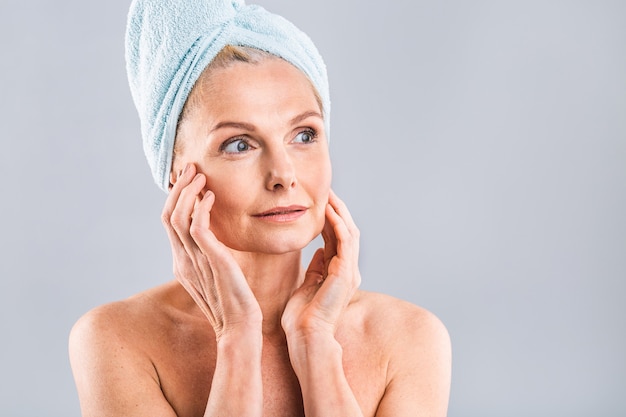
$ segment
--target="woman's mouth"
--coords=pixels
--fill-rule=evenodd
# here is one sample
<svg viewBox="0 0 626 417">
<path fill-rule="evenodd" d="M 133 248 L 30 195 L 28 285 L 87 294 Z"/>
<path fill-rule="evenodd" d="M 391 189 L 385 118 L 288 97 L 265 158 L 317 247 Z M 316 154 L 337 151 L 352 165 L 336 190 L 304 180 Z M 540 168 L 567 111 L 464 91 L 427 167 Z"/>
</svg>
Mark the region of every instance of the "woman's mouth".
<svg viewBox="0 0 626 417">
<path fill-rule="evenodd" d="M 306 212 L 307 208 L 302 206 L 296 205 L 293 205 L 285 207 L 276 207 L 254 215 L 252 216 L 266 221 L 283 223 L 293 221 L 301 217 Z"/>
</svg>

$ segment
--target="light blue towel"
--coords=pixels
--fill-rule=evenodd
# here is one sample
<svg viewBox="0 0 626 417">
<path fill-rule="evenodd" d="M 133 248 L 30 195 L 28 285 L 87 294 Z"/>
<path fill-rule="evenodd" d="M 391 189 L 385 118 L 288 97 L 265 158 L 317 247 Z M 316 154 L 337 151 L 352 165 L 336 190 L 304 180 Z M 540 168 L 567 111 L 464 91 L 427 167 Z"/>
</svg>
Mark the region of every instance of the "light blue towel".
<svg viewBox="0 0 626 417">
<path fill-rule="evenodd" d="M 144 149 L 155 181 L 164 191 L 168 191 L 174 141 L 178 119 L 190 91 L 201 73 L 223 47 L 227 45 L 249 46 L 269 52 L 280 57 L 293 64 L 307 75 L 317 90 L 322 100 L 327 136 L 329 132 L 330 99 L 326 68 L 318 51 L 308 36 L 282 17 L 270 13 L 257 5 L 245 5 L 243 0 L 134 0 L 130 7 L 126 36 L 126 55 L 127 71 L 132 95 L 140 117 Z"/>
</svg>

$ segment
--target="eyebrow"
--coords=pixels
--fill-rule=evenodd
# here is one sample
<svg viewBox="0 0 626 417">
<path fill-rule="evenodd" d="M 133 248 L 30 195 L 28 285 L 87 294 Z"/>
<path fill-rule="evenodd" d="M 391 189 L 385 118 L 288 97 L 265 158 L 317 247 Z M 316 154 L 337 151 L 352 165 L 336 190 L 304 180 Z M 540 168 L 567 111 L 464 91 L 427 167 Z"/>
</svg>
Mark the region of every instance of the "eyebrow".
<svg viewBox="0 0 626 417">
<path fill-rule="evenodd" d="M 256 129 L 254 125 L 248 123 L 242 122 L 225 121 L 217 124 L 211 129 L 210 133 L 223 128 L 236 128 L 249 131 L 255 131 Z M 310 117 L 317 117 L 321 119 L 323 118 L 319 112 L 311 110 L 312 111 L 307 111 L 292 118 L 289 123 L 292 125 L 297 124 Z"/>
<path fill-rule="evenodd" d="M 290 120 L 290 124 L 297 124 L 310 117 L 317 117 L 321 119 L 323 118 L 321 114 L 319 112 L 311 110 L 312 111 L 307 111 L 301 114 L 296 116 Z"/>
<path fill-rule="evenodd" d="M 237 122 L 225 121 L 219 123 L 212 128 L 209 133 L 211 133 L 215 131 L 220 129 L 229 127 L 241 129 L 249 131 L 254 131 L 255 129 L 254 125 L 243 122 Z"/>
</svg>

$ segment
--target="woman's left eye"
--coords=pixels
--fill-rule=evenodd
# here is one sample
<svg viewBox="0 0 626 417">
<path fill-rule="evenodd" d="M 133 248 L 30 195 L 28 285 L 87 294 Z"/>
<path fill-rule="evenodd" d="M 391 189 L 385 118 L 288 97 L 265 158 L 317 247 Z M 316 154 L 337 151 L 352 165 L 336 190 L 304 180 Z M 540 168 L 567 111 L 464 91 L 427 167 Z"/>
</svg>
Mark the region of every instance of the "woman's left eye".
<svg viewBox="0 0 626 417">
<path fill-rule="evenodd" d="M 312 130 L 308 129 L 310 130 L 305 130 L 297 134 L 295 138 L 294 137 L 294 142 L 301 143 L 309 143 L 314 142 L 317 136 L 316 132 Z"/>
<path fill-rule="evenodd" d="M 250 145 L 244 138 L 239 138 L 232 140 L 225 143 L 219 148 L 223 152 L 232 154 L 241 153 L 245 152 L 251 149 Z"/>
</svg>

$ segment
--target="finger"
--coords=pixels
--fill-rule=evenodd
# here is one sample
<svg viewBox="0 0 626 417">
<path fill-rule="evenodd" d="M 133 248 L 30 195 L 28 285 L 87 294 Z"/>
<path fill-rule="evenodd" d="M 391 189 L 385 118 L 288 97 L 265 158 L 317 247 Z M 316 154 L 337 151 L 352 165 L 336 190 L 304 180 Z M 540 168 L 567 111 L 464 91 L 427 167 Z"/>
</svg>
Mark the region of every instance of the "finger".
<svg viewBox="0 0 626 417">
<path fill-rule="evenodd" d="M 182 267 L 176 275 L 178 280 L 184 285 L 193 297 L 194 295 L 190 290 L 190 285 L 197 292 L 204 295 L 209 306 L 213 305 L 217 298 L 216 291 L 212 282 L 213 276 L 210 266 L 190 233 L 191 219 L 198 196 L 206 182 L 206 177 L 202 174 L 193 175 L 196 171 L 192 164 L 177 181 L 172 190 L 173 197 L 177 196 L 174 208 L 169 217 L 170 228 L 168 229 L 174 257 L 181 262 Z"/>
<path fill-rule="evenodd" d="M 307 303 L 307 300 L 312 300 L 320 286 L 324 281 L 324 250 L 319 247 L 314 254 L 305 273 L 304 282 L 297 288 L 296 292 L 303 302 Z"/>
<path fill-rule="evenodd" d="M 332 229 L 332 235 L 334 238 L 336 247 L 335 251 L 336 255 L 343 259 L 350 259 L 352 254 L 352 249 L 354 249 L 358 242 L 350 232 L 344 220 L 329 203 L 326 208 L 326 217 L 328 223 Z"/>
<path fill-rule="evenodd" d="M 324 245 L 325 265 L 327 266 L 331 258 L 337 254 L 337 239 L 334 230 L 334 226 L 330 221 L 328 217 L 329 215 L 328 211 L 329 209 L 329 205 L 327 205 L 326 210 L 326 217 L 324 226 L 322 232 L 322 237 L 324 241 Z"/>
<path fill-rule="evenodd" d="M 210 229 L 210 212 L 215 201 L 215 194 L 208 189 L 204 196 L 195 206 L 191 217 L 190 234 L 200 249 L 202 253 L 206 255 L 211 263 L 217 269 L 227 270 L 232 269 L 237 270 L 232 261 L 232 256 L 226 247 L 221 243 Z"/>
<path fill-rule="evenodd" d="M 355 292 L 355 288 L 350 280 L 344 279 L 338 275 L 330 275 L 320 284 L 314 285 L 310 283 L 308 288 L 303 285 L 303 289 L 310 291 L 314 288 L 316 292 L 314 296 L 313 301 L 324 314 L 321 316 L 329 318 L 329 322 L 336 323 L 339 316 L 351 299 Z M 310 278 L 312 282 L 314 280 Z"/>
<path fill-rule="evenodd" d="M 215 283 L 215 275 L 214 266 L 212 260 L 215 250 L 209 249 L 215 246 L 217 240 L 210 229 L 210 214 L 215 198 L 213 193 L 207 190 L 201 199 L 196 198 L 190 220 L 189 233 L 199 252 L 195 258 L 196 267 L 200 272 L 200 276 L 205 278 L 198 281 L 198 285 L 202 288 L 202 292 L 207 296 L 209 305 L 214 305 L 219 301 L 218 292 Z"/>
<path fill-rule="evenodd" d="M 347 222 L 354 223 L 350 213 L 346 205 L 337 195 L 333 190 L 330 190 L 329 195 L 329 202 L 338 213 L 341 217 L 345 218 Z"/>
<path fill-rule="evenodd" d="M 190 163 L 186 165 L 184 169 L 178 174 L 177 179 L 174 185 L 170 187 L 170 191 L 166 200 L 162 214 L 162 219 L 166 226 L 169 226 L 169 222 L 172 214 L 176 206 L 176 204 L 182 191 L 193 179 L 196 173 L 195 165 Z"/>
<path fill-rule="evenodd" d="M 171 187 L 170 192 L 167 198 L 161 215 L 161 219 L 170 241 L 174 253 L 176 253 L 182 244 L 171 223 L 173 213 L 179 198 L 181 192 L 189 183 L 193 178 L 196 170 L 194 164 L 187 164 L 183 170 L 178 175 L 176 183 Z"/>
<path fill-rule="evenodd" d="M 174 228 L 172 224 L 172 217 L 181 194 L 185 187 L 187 187 L 193 179 L 196 173 L 196 168 L 194 164 L 188 163 L 182 171 L 178 173 L 176 182 L 171 188 L 162 213 L 161 219 L 169 239 L 174 260 L 174 274 L 177 278 L 182 283 L 181 279 L 194 275 L 195 271 L 195 267 L 187 253 L 179 234 Z"/>
<path fill-rule="evenodd" d="M 319 285 L 325 279 L 325 274 L 324 249 L 320 248 L 317 249 L 312 258 L 305 274 L 305 278 L 302 286 Z"/>
<path fill-rule="evenodd" d="M 187 252 L 191 255 L 197 250 L 197 246 L 194 241 L 189 232 L 193 210 L 199 194 L 206 182 L 206 177 L 202 174 L 196 174 L 190 182 L 181 190 L 175 206 L 171 216 L 171 226 L 176 232 Z"/>
<path fill-rule="evenodd" d="M 360 275 L 358 266 L 359 246 L 359 232 L 354 224 L 345 204 L 335 196 L 331 198 L 333 205 L 329 202 L 326 213 L 328 222 L 334 230 L 337 242 L 337 256 L 332 258 L 328 266 L 328 275 L 333 279 L 340 276 L 347 278 L 348 285 L 355 289 L 360 285 Z M 348 223 L 352 223 L 352 230 L 350 230 Z"/>
<path fill-rule="evenodd" d="M 202 198 L 196 200 L 191 217 L 191 223 L 189 229 L 191 236 L 201 253 L 198 260 L 198 267 L 202 272 L 203 276 L 212 277 L 209 281 L 201 281 L 209 287 L 203 289 L 217 304 L 220 298 L 218 294 L 248 295 L 249 287 L 243 275 L 239 266 L 226 246 L 219 241 L 210 228 L 211 211 L 215 202 L 215 195 L 211 190 L 206 190 Z"/>
<path fill-rule="evenodd" d="M 205 232 L 210 231 L 210 213 L 215 201 L 215 194 L 209 190 L 207 190 L 202 198 L 196 199 L 191 216 L 190 233 L 194 238 L 205 239 Z"/>
<path fill-rule="evenodd" d="M 196 203 L 191 220 L 190 230 L 190 234 L 205 258 L 207 267 L 212 271 L 213 277 L 213 291 L 224 294 L 233 294 L 238 302 L 249 297 L 250 290 L 249 285 L 242 272 L 240 267 L 233 257 L 229 249 L 221 242 L 217 238 L 210 229 L 210 212 L 216 199 L 213 191 L 207 190 L 202 198 Z M 204 264 L 200 262 L 199 267 L 204 268 Z"/>
<path fill-rule="evenodd" d="M 337 249 L 338 255 L 342 251 L 349 249 L 352 253 L 352 257 L 358 256 L 360 232 L 353 220 L 351 215 L 344 202 L 339 199 L 331 190 L 329 198 L 329 203 L 327 209 L 327 219 L 332 226 L 337 239 Z M 344 253 L 341 255 L 348 255 L 348 253 Z"/>
<path fill-rule="evenodd" d="M 346 205 L 334 192 L 333 190 L 330 190 L 329 199 L 329 203 L 333 208 L 336 213 L 343 219 L 350 233 L 358 237 L 359 235 L 359 230 L 354 221 L 351 214 Z"/>
</svg>

